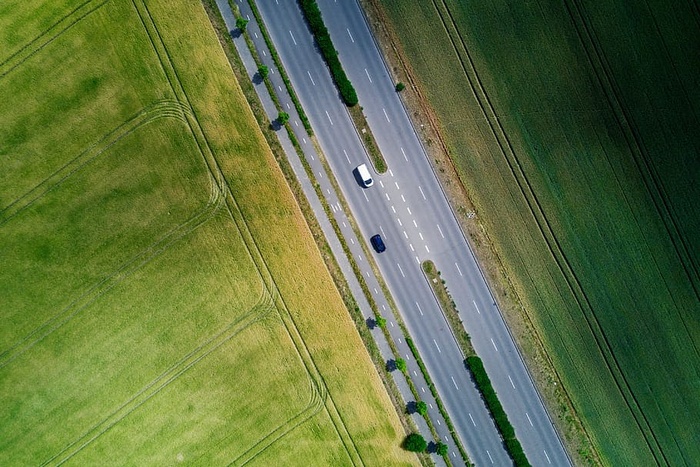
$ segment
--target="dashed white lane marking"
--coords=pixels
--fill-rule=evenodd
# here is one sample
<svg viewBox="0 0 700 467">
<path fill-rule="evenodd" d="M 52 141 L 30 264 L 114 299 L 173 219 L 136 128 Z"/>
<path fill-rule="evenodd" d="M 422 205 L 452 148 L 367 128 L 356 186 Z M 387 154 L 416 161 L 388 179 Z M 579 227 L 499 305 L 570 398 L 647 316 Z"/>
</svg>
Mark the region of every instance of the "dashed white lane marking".
<svg viewBox="0 0 700 467">
<path fill-rule="evenodd" d="M 384 187 L 383 181 L 379 180 L 380 185 L 383 189 Z"/>
<path fill-rule="evenodd" d="M 297 43 L 295 39 L 291 30 L 289 30 L 289 33 L 295 45 L 297 45 Z"/>
<path fill-rule="evenodd" d="M 312 155 L 314 154 L 309 154 L 312 160 L 315 160 L 314 156 Z M 329 192 L 330 194 L 330 190 L 328 190 Z"/>
<path fill-rule="evenodd" d="M 396 211 L 394 207 L 395 206 L 391 206 L 391 208 L 394 214 L 395 212 L 396 214 Z"/>
<path fill-rule="evenodd" d="M 391 177 L 395 176 L 394 175 L 392 170 L 390 168 L 389 172 Z"/>
<path fill-rule="evenodd" d="M 257 40 L 259 37 L 257 34 L 257 32 L 254 32 L 254 35 Z"/>
<path fill-rule="evenodd" d="M 382 232 L 382 236 L 383 234 L 386 238 L 386 235 L 384 231 L 382 226 L 380 224 L 380 231 Z M 382 305 L 383 309 L 385 309 L 384 306 L 385 305 Z"/>
<path fill-rule="evenodd" d="M 419 236 L 421 239 L 422 240 L 424 239 L 421 232 L 417 233 L 419 234 Z M 415 221 L 414 222 L 415 224 Z M 417 225 L 416 226 L 417 228 Z"/>
<path fill-rule="evenodd" d="M 492 464 L 494 464 L 494 462 L 488 450 L 486 450 L 488 456 Z"/>
<path fill-rule="evenodd" d="M 473 303 L 478 314 L 480 314 L 479 308 L 478 307 L 475 301 L 473 299 Z"/>
<path fill-rule="evenodd" d="M 355 243 L 353 238 L 350 238 L 351 244 L 353 244 L 354 246 Z"/>
<path fill-rule="evenodd" d="M 347 226 L 345 222 L 343 220 L 342 223 L 345 228 L 347 228 Z"/>
<path fill-rule="evenodd" d="M 548 455 L 547 454 L 546 450 L 543 450 L 544 453 L 546 457 L 549 464 L 551 464 L 551 461 Z"/>
<path fill-rule="evenodd" d="M 405 230 L 404 229 L 403 233 L 406 239 L 408 239 L 408 236 Z"/>
<path fill-rule="evenodd" d="M 451 377 L 451 378 L 453 382 L 453 383 L 457 390 L 459 390 L 459 387 L 458 387 L 456 382 L 452 376 Z"/>
<path fill-rule="evenodd" d="M 372 83 L 372 80 L 367 69 L 366 68 L 364 69 L 370 83 Z"/>
<path fill-rule="evenodd" d="M 430 251 L 428 245 L 425 245 L 425 248 L 428 253 L 430 253 Z"/>
<path fill-rule="evenodd" d="M 333 124 L 332 120 L 331 118 L 328 112 L 329 111 L 325 111 L 326 114 L 331 124 L 332 126 Z"/>
<path fill-rule="evenodd" d="M 406 202 L 405 198 L 403 194 L 401 194 L 401 198 L 403 202 Z"/>
<path fill-rule="evenodd" d="M 414 227 L 418 228 L 417 227 L 417 223 L 415 219 L 413 221 Z M 421 238 L 422 240 L 422 235 Z"/>
<path fill-rule="evenodd" d="M 362 192 L 367 202 L 369 202 L 368 196 L 367 195 L 365 191 L 363 190 Z"/>
<path fill-rule="evenodd" d="M 449 441 L 449 440 L 447 436 L 448 435 L 444 435 L 444 439 L 447 441 Z"/>
<path fill-rule="evenodd" d="M 323 178 L 323 174 L 320 170 L 318 173 L 319 173 L 319 178 Z"/>
<path fill-rule="evenodd" d="M 418 185 L 419 191 L 420 191 L 423 198 L 425 200 L 427 199 L 421 187 L 419 186 Z"/>
<path fill-rule="evenodd" d="M 445 237 L 439 225 L 440 224 L 436 224 L 439 232 L 442 238 L 444 239 Z"/>
<path fill-rule="evenodd" d="M 278 89 L 281 93 L 282 89 L 280 85 L 279 86 L 278 84 Z"/>
<path fill-rule="evenodd" d="M 350 165 L 351 163 L 351 161 L 348 154 L 347 154 L 346 150 L 343 150 L 344 154 L 345 155 L 347 160 Z"/>
<path fill-rule="evenodd" d="M 420 264 L 420 260 L 418 256 L 415 256 L 416 261 L 419 265 Z"/>
<path fill-rule="evenodd" d="M 335 205 L 331 205 L 331 207 L 334 213 L 337 211 Z"/>
<path fill-rule="evenodd" d="M 419 302 L 415 302 L 419 312 L 421 315 L 422 317 L 423 315 L 423 313 L 421 308 L 419 304 L 417 303 Z"/>
<path fill-rule="evenodd" d="M 413 372 L 414 376 L 418 377 L 417 376 L 417 373 L 414 369 Z"/>
<path fill-rule="evenodd" d="M 453 450 L 451 453 L 454 458 L 456 458 L 456 454 Z"/>
<path fill-rule="evenodd" d="M 396 189 L 399 190 L 400 190 L 398 183 L 399 182 L 395 182 Z"/>
<path fill-rule="evenodd" d="M 498 348 L 497 348 L 495 343 L 491 337 L 490 341 L 491 339 L 492 344 L 497 352 L 498 352 Z"/>
<path fill-rule="evenodd" d="M 383 111 L 386 118 L 389 123 L 391 122 L 387 113 L 385 109 L 383 107 Z"/>
<path fill-rule="evenodd" d="M 386 308 L 384 304 L 381 305 L 383 310 L 386 311 Z"/>
<path fill-rule="evenodd" d="M 404 278 L 406 277 L 400 265 L 397 262 L 397 266 L 401 274 Z"/>
<path fill-rule="evenodd" d="M 438 425 L 441 425 L 441 423 L 439 419 L 435 420 L 437 421 Z"/>
<path fill-rule="evenodd" d="M 385 195 L 388 201 L 390 201 L 390 197 L 389 197 L 388 193 L 385 192 Z"/>
<path fill-rule="evenodd" d="M 390 325 L 393 327 L 395 327 L 395 326 L 393 322 L 394 321 L 390 321 Z"/>
<path fill-rule="evenodd" d="M 299 123 L 296 119 L 294 122 L 294 123 L 296 127 L 299 127 Z"/>
<path fill-rule="evenodd" d="M 315 86 L 315 81 L 313 79 L 309 70 L 307 70 L 307 73 L 313 85 Z M 328 115 L 328 113 L 326 110 L 326 114 Z M 329 119 L 330 121 L 330 116 L 328 117 Z"/>
<path fill-rule="evenodd" d="M 528 413 L 527 412 L 525 413 L 528 420 L 531 426 L 534 427 L 534 426 L 530 417 Z"/>
<path fill-rule="evenodd" d="M 412 244 L 409 243 L 410 249 L 411 247 L 412 252 L 415 252 L 415 250 Z"/>
<path fill-rule="evenodd" d="M 286 105 L 287 109 L 291 109 L 291 107 L 289 103 L 286 103 Z"/>
<path fill-rule="evenodd" d="M 473 424 L 474 427 L 476 427 L 475 421 L 474 420 L 471 414 L 472 413 L 468 413 L 470 419 Z"/>
<path fill-rule="evenodd" d="M 508 378 L 513 388 L 514 390 L 515 388 L 515 386 L 513 381 L 510 376 L 509 374 L 508 377 Z"/>
<path fill-rule="evenodd" d="M 362 257 L 359 253 L 358 255 L 358 258 L 360 262 L 362 261 Z"/>
<path fill-rule="evenodd" d="M 403 148 L 401 147 L 400 149 L 406 161 L 408 161 L 407 155 L 406 154 Z"/>
<path fill-rule="evenodd" d="M 463 275 L 457 263 L 455 263 L 455 265 L 459 274 L 461 275 L 459 276 L 463 276 Z"/>
<path fill-rule="evenodd" d="M 353 37 L 351 33 L 347 27 L 346 30 L 350 38 L 353 43 L 355 42 Z"/>
<path fill-rule="evenodd" d="M 265 51 L 265 50 L 262 50 L 263 56 L 267 57 L 265 56 L 267 55 Z"/>
<path fill-rule="evenodd" d="M 373 289 L 375 294 L 378 294 L 378 292 L 376 288 Z"/>
<path fill-rule="evenodd" d="M 250 21 L 251 20 L 250 15 L 246 15 L 247 19 Z"/>
<path fill-rule="evenodd" d="M 408 208 L 407 206 L 407 210 L 410 216 L 411 214 L 412 216 L 412 213 L 409 206 Z"/>
<path fill-rule="evenodd" d="M 271 68 L 270 71 L 271 74 L 275 74 L 274 68 Z M 288 104 L 287 104 L 288 106 L 290 105 Z"/>
<path fill-rule="evenodd" d="M 430 408 L 430 409 L 434 409 L 433 408 L 432 404 L 428 403 L 428 404 Z"/>
<path fill-rule="evenodd" d="M 403 226 L 402 222 L 399 217 L 398 219 L 397 217 L 397 221 L 401 227 L 402 226 Z"/>
<path fill-rule="evenodd" d="M 441 351 L 438 345 L 438 344 L 434 338 L 433 340 L 437 349 L 440 354 L 441 352 Z"/>
<path fill-rule="evenodd" d="M 426 392 L 424 387 L 421 387 L 422 392 L 425 393 Z"/>
<path fill-rule="evenodd" d="M 302 138 L 302 139 L 305 145 L 306 143 L 307 145 L 307 140 L 304 138 Z"/>
</svg>

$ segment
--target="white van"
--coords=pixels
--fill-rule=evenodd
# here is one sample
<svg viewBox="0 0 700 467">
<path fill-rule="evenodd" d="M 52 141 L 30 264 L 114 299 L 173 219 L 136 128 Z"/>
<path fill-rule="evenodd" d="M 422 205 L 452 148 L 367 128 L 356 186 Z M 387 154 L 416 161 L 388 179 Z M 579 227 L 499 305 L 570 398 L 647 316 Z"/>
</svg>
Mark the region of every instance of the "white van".
<svg viewBox="0 0 700 467">
<path fill-rule="evenodd" d="M 373 185 L 373 180 L 367 167 L 366 164 L 361 164 L 355 169 L 358 175 L 363 186 L 367 188 Z"/>
</svg>

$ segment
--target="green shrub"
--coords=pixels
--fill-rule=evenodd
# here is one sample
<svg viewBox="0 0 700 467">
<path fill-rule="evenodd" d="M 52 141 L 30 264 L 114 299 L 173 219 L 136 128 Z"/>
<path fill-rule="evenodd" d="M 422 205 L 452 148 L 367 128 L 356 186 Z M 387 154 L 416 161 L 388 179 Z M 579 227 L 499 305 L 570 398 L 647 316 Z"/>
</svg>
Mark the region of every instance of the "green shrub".
<svg viewBox="0 0 700 467">
<path fill-rule="evenodd" d="M 486 372 L 481 359 L 477 356 L 471 356 L 466 359 L 467 365 L 482 395 L 498 429 L 504 441 L 507 451 L 517 467 L 529 467 L 530 464 L 525 455 L 521 445 L 515 436 L 515 431 L 506 414 L 501 404 Z"/>
<path fill-rule="evenodd" d="M 405 88 L 405 87 L 404 83 L 400 82 L 398 82 L 395 87 L 396 92 L 400 92 L 404 90 Z"/>
<path fill-rule="evenodd" d="M 333 80 L 337 87 L 345 104 L 351 107 L 358 103 L 358 98 L 355 90 L 343 69 L 327 29 L 323 21 L 321 13 L 315 0 L 299 0 L 302 11 L 307 21 L 325 61 L 330 70 Z"/>
<path fill-rule="evenodd" d="M 436 452 L 438 455 L 443 456 L 447 455 L 448 451 L 448 446 L 442 442 L 438 441 L 435 448 Z"/>
<path fill-rule="evenodd" d="M 416 404 L 416 412 L 420 415 L 424 417 L 427 415 L 428 409 L 427 404 L 423 401 L 417 401 Z"/>
<path fill-rule="evenodd" d="M 413 452 L 424 452 L 427 447 L 427 443 L 421 435 L 416 433 L 413 433 L 408 435 L 404 441 L 403 446 L 406 450 Z"/>
</svg>

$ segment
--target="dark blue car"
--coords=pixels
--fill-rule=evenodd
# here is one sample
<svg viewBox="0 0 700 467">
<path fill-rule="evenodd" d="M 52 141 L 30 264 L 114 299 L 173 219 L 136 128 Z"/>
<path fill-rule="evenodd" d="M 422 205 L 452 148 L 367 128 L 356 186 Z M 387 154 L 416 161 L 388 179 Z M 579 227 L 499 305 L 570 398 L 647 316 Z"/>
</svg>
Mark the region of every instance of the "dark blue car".
<svg viewBox="0 0 700 467">
<path fill-rule="evenodd" d="M 381 253 L 385 251 L 386 249 L 385 245 L 380 235 L 378 234 L 371 237 L 370 240 L 371 243 L 376 252 Z"/>
</svg>

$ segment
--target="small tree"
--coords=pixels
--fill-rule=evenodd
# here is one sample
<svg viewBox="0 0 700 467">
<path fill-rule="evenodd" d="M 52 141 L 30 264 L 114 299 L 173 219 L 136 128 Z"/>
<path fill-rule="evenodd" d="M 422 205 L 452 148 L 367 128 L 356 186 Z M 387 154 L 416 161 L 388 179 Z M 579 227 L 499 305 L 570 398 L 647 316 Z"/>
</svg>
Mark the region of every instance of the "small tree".
<svg viewBox="0 0 700 467">
<path fill-rule="evenodd" d="M 405 360 L 401 358 L 397 358 L 395 361 L 395 365 L 397 369 L 403 373 L 405 373 L 407 370 L 407 366 Z"/>
<path fill-rule="evenodd" d="M 247 25 L 249 22 L 249 20 L 245 19 L 242 17 L 238 17 L 236 20 L 236 27 L 243 33 L 246 29 Z"/>
<path fill-rule="evenodd" d="M 416 411 L 419 415 L 424 416 L 427 414 L 428 409 L 427 404 L 423 401 L 418 401 L 416 404 Z"/>
<path fill-rule="evenodd" d="M 282 125 L 286 124 L 289 120 L 290 117 L 288 113 L 284 112 L 280 112 L 277 119 L 277 120 L 281 126 Z"/>
<path fill-rule="evenodd" d="M 404 441 L 403 446 L 407 451 L 416 452 L 424 452 L 427 447 L 427 443 L 421 435 L 416 433 L 413 433 L 408 435 Z"/>
<path fill-rule="evenodd" d="M 435 449 L 437 451 L 435 451 L 438 455 L 443 456 L 447 455 L 448 451 L 448 446 L 442 442 L 438 441 L 436 444 Z"/>
<path fill-rule="evenodd" d="M 269 73 L 269 69 L 268 66 L 264 65 L 260 65 L 257 71 L 258 71 L 259 76 L 264 80 L 267 77 Z"/>
<path fill-rule="evenodd" d="M 405 87 L 404 83 L 400 82 L 398 82 L 395 87 L 396 92 L 400 92 L 404 90 L 405 88 Z"/>
<path fill-rule="evenodd" d="M 385 318 L 380 315 L 377 315 L 375 318 L 375 322 L 378 327 L 383 328 L 385 327 L 387 322 Z"/>
</svg>

